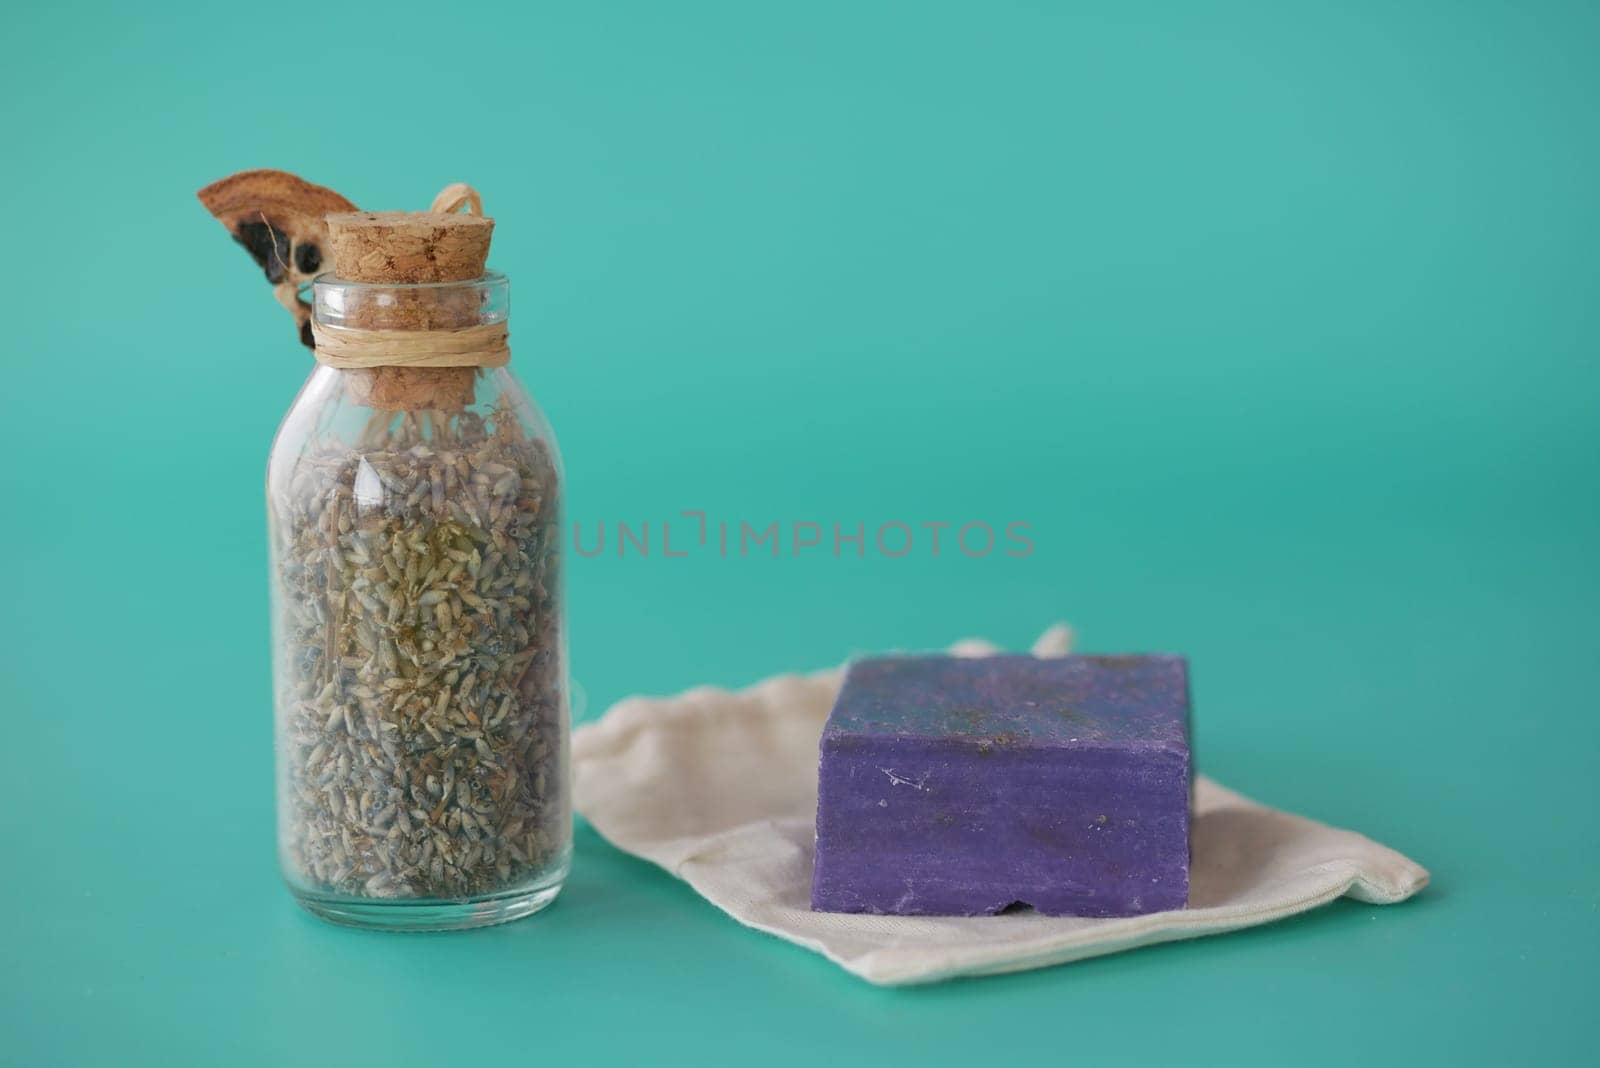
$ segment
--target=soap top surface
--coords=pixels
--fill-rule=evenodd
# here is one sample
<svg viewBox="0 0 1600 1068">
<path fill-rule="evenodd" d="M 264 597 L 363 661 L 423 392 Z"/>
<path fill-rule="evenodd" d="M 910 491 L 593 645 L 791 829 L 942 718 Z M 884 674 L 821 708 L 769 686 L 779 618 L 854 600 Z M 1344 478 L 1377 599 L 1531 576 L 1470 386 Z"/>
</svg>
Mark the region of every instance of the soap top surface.
<svg viewBox="0 0 1600 1068">
<path fill-rule="evenodd" d="M 864 659 L 851 663 L 824 732 L 824 741 L 851 738 L 909 738 L 997 745 L 1188 747 L 1189 701 L 1186 658 L 1168 655 L 1034 657 L 1022 654 L 971 658 L 944 656 L 896 656 Z"/>
</svg>

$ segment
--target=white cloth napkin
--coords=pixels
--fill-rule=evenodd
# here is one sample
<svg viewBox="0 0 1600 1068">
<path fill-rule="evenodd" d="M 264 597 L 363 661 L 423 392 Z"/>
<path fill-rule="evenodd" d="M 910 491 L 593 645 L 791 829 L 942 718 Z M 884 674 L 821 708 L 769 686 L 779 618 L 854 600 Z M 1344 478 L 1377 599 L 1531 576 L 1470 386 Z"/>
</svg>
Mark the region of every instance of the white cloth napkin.
<svg viewBox="0 0 1600 1068">
<path fill-rule="evenodd" d="M 574 733 L 575 807 L 617 848 L 660 864 L 741 923 L 814 950 L 870 983 L 895 985 L 1037 968 L 1156 943 L 1219 933 L 1270 922 L 1329 902 L 1342 895 L 1377 904 L 1401 902 L 1426 886 L 1429 873 L 1411 860 L 1365 837 L 1254 803 L 1202 776 L 1197 783 L 1193 829 L 1190 905 L 1184 910 L 1113 919 L 1049 917 L 1027 912 L 987 917 L 909 917 L 821 913 L 810 910 L 819 738 L 843 674 L 837 669 L 806 675 L 778 675 L 737 693 L 703 686 L 671 698 L 628 698 Z M 1060 625 L 1046 632 L 1032 650 L 1038 656 L 1066 655 L 1072 632 Z M 988 655 L 996 650 L 982 641 L 955 645 L 958 655 Z"/>
</svg>

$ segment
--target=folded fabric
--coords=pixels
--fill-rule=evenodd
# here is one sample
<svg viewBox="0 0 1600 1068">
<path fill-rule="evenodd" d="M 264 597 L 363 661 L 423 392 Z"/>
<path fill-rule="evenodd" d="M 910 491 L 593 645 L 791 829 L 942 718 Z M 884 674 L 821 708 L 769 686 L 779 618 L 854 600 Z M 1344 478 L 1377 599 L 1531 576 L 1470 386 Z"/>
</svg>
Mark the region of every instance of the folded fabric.
<svg viewBox="0 0 1600 1068">
<path fill-rule="evenodd" d="M 671 698 L 628 698 L 574 733 L 575 805 L 601 835 L 620 849 L 661 865 L 741 923 L 814 950 L 867 981 L 890 986 L 1036 968 L 1152 944 L 1219 933 L 1270 922 L 1329 902 L 1343 895 L 1380 905 L 1403 901 L 1427 885 L 1427 871 L 1399 853 L 1357 834 L 1257 804 L 1200 775 L 1196 781 L 1189 908 L 1112 920 L 1046 916 L 1025 912 L 976 917 L 907 917 L 813 912 L 810 907 L 819 737 L 839 686 L 840 669 L 811 674 L 775 676 L 737 693 L 703 686 Z M 1066 655 L 1072 632 L 1059 625 L 1046 632 L 1032 650 L 1038 656 Z M 951 650 L 958 655 L 989 655 L 997 650 L 983 642 L 962 642 Z"/>
</svg>

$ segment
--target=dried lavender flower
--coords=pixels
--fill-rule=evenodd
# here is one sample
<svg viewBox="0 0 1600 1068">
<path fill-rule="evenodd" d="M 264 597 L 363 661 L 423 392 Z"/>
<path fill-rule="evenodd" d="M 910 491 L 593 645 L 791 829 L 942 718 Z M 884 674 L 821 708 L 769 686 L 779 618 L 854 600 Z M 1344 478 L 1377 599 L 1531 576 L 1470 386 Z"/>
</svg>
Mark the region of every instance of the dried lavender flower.
<svg viewBox="0 0 1600 1068">
<path fill-rule="evenodd" d="M 355 444 L 312 441 L 269 501 L 274 549 L 277 623 L 281 849 L 286 868 L 307 890 L 355 897 L 455 899 L 517 888 L 559 860 L 568 836 L 563 636 L 560 631 L 558 477 L 545 442 L 526 435 L 509 407 L 486 418 L 472 412 L 376 412 Z"/>
</svg>

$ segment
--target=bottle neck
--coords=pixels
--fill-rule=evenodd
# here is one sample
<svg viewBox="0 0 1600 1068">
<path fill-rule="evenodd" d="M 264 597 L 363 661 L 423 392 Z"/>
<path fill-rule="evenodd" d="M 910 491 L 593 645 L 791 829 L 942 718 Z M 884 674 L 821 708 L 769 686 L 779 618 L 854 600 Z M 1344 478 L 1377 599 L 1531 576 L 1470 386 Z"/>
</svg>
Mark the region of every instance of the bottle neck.
<svg viewBox="0 0 1600 1068">
<path fill-rule="evenodd" d="M 473 404 L 476 378 L 481 368 L 503 365 L 509 358 L 508 337 L 509 287 L 504 275 L 492 272 L 463 281 L 404 284 L 360 282 L 325 274 L 313 283 L 312 317 L 317 359 L 344 372 L 350 399 L 372 408 L 407 411 L 427 410 L 458 411 Z"/>
</svg>

